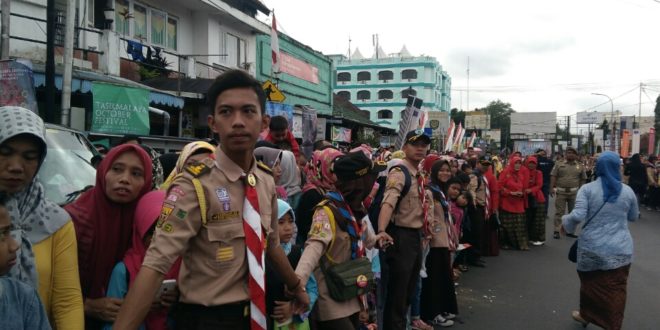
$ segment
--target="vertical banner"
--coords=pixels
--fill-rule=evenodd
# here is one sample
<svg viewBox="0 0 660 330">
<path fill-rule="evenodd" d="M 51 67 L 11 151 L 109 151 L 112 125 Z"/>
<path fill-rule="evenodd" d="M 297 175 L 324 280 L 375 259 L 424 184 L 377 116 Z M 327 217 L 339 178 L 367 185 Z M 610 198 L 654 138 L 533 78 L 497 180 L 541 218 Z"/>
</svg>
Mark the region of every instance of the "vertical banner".
<svg viewBox="0 0 660 330">
<path fill-rule="evenodd" d="M 308 159 L 312 159 L 311 158 L 313 151 L 313 145 L 316 140 L 317 134 L 317 112 L 313 109 L 302 105 L 303 112 L 302 113 L 302 144 L 301 146 L 302 152 Z"/>
<path fill-rule="evenodd" d="M 420 109 L 422 108 L 423 100 L 413 96 L 408 96 L 406 106 L 404 110 L 404 114 L 400 123 L 399 128 L 398 135 L 396 140 L 395 147 L 398 151 L 403 145 L 404 139 L 406 134 L 410 131 L 418 128 L 420 118 L 422 114 Z"/>
<path fill-rule="evenodd" d="M 91 131 L 101 133 L 122 134 L 148 135 L 150 130 L 150 125 L 148 108 L 149 104 L 149 91 L 145 89 L 126 87 L 103 83 L 94 82 L 92 87 L 93 99 L 93 115 Z"/>
<path fill-rule="evenodd" d="M 38 110 L 34 85 L 34 79 L 32 69 L 27 65 L 20 63 L 15 60 L 9 60 L 7 61 L 0 61 L 0 106 L 17 106 L 25 108 L 38 114 Z"/>
<path fill-rule="evenodd" d="M 629 157 L 630 137 L 630 131 L 626 129 L 623 132 L 621 139 L 621 146 L 620 153 L 621 157 L 625 158 Z"/>
<path fill-rule="evenodd" d="M 444 151 L 450 151 L 453 144 L 453 137 L 455 129 L 455 123 L 454 121 L 450 119 L 450 126 L 448 130 Z"/>
<path fill-rule="evenodd" d="M 632 139 L 632 149 L 631 154 L 634 154 L 632 155 L 639 153 L 640 147 L 640 142 L 641 134 L 640 129 L 635 129 L 633 130 Z"/>
<path fill-rule="evenodd" d="M 648 144 L 648 154 L 654 154 L 655 138 L 655 128 L 651 128 L 649 129 Z"/>
</svg>

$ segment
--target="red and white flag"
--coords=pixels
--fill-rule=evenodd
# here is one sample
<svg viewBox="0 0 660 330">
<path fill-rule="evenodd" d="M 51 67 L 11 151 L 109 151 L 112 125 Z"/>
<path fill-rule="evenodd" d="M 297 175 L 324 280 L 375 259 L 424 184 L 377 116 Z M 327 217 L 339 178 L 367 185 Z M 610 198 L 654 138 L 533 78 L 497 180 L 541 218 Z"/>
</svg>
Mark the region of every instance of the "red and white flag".
<svg viewBox="0 0 660 330">
<path fill-rule="evenodd" d="M 280 57 L 279 42 L 278 37 L 276 20 L 274 10 L 272 17 L 271 40 L 271 47 L 272 67 L 272 71 L 277 74 L 280 70 L 279 66 L 280 62 Z"/>
<path fill-rule="evenodd" d="M 444 151 L 451 151 L 451 150 L 453 143 L 453 139 L 455 128 L 456 130 L 455 124 L 453 120 L 450 120 L 450 126 L 448 130 L 447 139 L 445 145 Z"/>
</svg>

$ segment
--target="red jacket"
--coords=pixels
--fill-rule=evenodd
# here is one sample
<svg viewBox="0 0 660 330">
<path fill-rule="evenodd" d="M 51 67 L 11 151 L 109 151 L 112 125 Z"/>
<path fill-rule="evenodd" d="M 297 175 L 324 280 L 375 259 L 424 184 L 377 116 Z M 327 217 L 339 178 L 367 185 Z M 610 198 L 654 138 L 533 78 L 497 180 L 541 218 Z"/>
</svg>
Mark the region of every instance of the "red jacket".
<svg viewBox="0 0 660 330">
<path fill-rule="evenodd" d="M 526 186 L 525 181 L 525 176 L 520 170 L 515 172 L 514 165 L 517 161 L 521 161 L 521 159 L 517 157 L 513 157 L 507 166 L 507 170 L 501 173 L 498 182 L 500 190 L 500 208 L 505 211 L 512 213 L 525 213 L 525 195 L 519 196 L 513 196 L 511 192 L 523 192 Z"/>
<path fill-rule="evenodd" d="M 297 158 L 299 155 L 299 144 L 298 144 L 290 130 L 287 130 L 287 135 L 286 137 L 291 146 L 291 150 Z M 269 132 L 265 139 L 265 141 L 272 143 L 277 144 L 277 143 L 272 136 L 270 132 Z"/>
<path fill-rule="evenodd" d="M 535 170 L 533 171 L 528 169 L 527 188 L 531 190 L 529 195 L 533 196 L 538 203 L 545 203 L 545 198 L 542 191 L 543 181 L 543 173 L 539 170 Z M 525 165 L 526 169 L 529 163 L 533 163 L 537 164 L 537 160 L 536 157 L 529 157 L 525 162 L 524 167 Z"/>
</svg>

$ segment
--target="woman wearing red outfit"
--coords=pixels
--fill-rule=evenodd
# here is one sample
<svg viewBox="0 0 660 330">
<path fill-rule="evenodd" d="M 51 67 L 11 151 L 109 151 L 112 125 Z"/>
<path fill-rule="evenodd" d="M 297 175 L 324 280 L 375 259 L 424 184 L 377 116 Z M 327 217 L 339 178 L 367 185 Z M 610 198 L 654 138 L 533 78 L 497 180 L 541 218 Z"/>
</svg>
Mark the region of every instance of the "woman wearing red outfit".
<svg viewBox="0 0 660 330">
<path fill-rule="evenodd" d="M 526 216 L 529 240 L 533 245 L 538 246 L 545 244 L 545 219 L 546 215 L 545 208 L 545 198 L 542 191 L 543 181 L 543 173 L 537 169 L 538 162 L 536 157 L 530 156 L 525 161 L 524 167 L 528 169 L 527 187 L 525 190 L 527 201 Z"/>
<path fill-rule="evenodd" d="M 526 176 L 521 172 L 522 162 L 522 158 L 513 156 L 506 169 L 500 176 L 498 184 L 501 192 L 500 206 L 501 210 L 500 215 L 501 227 L 501 245 L 502 249 L 507 249 L 513 247 L 523 250 L 529 250 L 528 243 L 527 230 L 525 220 L 525 194 L 526 184 L 525 180 Z"/>
</svg>

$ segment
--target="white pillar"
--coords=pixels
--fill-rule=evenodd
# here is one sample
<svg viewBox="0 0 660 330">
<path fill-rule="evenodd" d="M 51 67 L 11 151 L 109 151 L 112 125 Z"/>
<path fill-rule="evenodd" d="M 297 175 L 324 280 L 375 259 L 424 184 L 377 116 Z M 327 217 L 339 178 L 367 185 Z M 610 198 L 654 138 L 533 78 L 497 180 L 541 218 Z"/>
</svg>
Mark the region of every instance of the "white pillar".
<svg viewBox="0 0 660 330">
<path fill-rule="evenodd" d="M 109 30 L 104 30 L 101 39 L 100 46 L 100 50 L 104 53 L 101 56 L 99 65 L 102 72 L 106 74 L 118 76 L 120 75 L 120 51 L 119 53 L 120 40 L 119 36 L 116 32 Z"/>
</svg>

